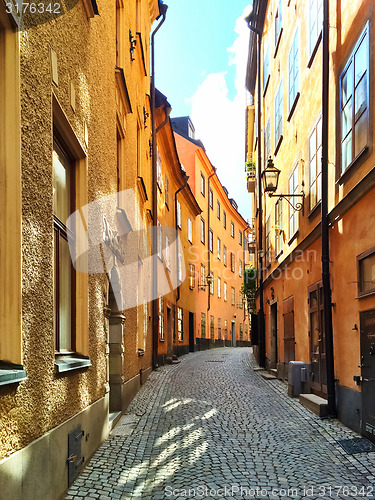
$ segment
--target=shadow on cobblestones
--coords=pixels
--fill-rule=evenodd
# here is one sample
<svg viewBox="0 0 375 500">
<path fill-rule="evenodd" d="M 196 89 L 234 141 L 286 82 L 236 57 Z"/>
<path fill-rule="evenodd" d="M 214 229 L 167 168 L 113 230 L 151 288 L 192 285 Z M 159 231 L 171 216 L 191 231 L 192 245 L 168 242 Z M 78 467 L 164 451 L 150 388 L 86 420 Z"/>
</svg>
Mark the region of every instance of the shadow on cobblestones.
<svg viewBox="0 0 375 500">
<path fill-rule="evenodd" d="M 346 455 L 336 440 L 354 437 L 354 433 L 335 420 L 321 420 L 286 395 L 286 386 L 279 381 L 265 381 L 254 371 L 251 348 L 223 348 L 186 355 L 181 358 L 182 364 L 163 367 L 152 373 L 128 409 L 128 421 L 132 423 L 132 431 L 114 432 L 96 453 L 69 491 L 67 499 L 77 498 L 124 499 L 140 498 L 144 500 L 197 498 L 373 498 L 375 454 Z"/>
</svg>

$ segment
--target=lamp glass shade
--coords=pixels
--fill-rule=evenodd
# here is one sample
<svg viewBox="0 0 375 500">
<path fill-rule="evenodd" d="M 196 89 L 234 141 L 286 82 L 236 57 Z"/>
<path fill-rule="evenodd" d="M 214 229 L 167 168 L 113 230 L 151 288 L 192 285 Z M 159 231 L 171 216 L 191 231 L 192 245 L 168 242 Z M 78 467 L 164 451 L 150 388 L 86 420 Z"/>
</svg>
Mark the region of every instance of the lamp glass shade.
<svg viewBox="0 0 375 500">
<path fill-rule="evenodd" d="M 262 175 L 263 185 L 264 192 L 274 193 L 277 189 L 280 172 L 280 170 L 275 167 L 271 158 L 268 161 L 267 168 L 263 171 Z"/>
</svg>

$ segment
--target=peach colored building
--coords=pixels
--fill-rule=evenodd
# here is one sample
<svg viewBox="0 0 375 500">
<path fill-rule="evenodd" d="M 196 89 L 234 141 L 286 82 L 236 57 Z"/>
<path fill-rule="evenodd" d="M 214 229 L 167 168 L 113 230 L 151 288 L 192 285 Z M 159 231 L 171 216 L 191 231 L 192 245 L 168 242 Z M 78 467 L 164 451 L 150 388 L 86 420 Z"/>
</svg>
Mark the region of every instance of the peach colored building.
<svg viewBox="0 0 375 500">
<path fill-rule="evenodd" d="M 327 393 L 326 352 L 326 329 L 323 323 L 321 213 L 322 192 L 321 188 L 322 116 L 326 111 L 329 120 L 328 139 L 328 201 L 333 328 L 334 374 L 338 417 L 345 423 L 375 442 L 375 421 L 374 416 L 375 386 L 371 381 L 375 379 L 374 348 L 373 340 L 375 319 L 375 211 L 374 128 L 373 20 L 374 4 L 373 0 L 362 0 L 355 2 L 329 2 L 329 107 L 322 110 L 322 36 L 323 2 L 319 0 L 306 2 L 273 0 L 254 2 L 250 25 L 261 32 L 261 76 L 257 75 L 256 60 L 257 45 L 255 34 L 250 34 L 249 62 L 247 80 L 248 89 L 255 98 L 255 106 L 248 106 L 248 118 L 254 121 L 248 128 L 248 160 L 256 158 L 259 140 L 262 146 L 262 171 L 266 168 L 269 155 L 281 173 L 276 194 L 305 194 L 304 198 L 290 198 L 292 207 L 285 198 L 269 197 L 262 192 L 263 218 L 256 223 L 263 225 L 264 275 L 264 301 L 266 344 L 266 367 L 278 369 L 279 378 L 287 377 L 288 362 L 294 360 L 305 362 L 308 373 L 305 389 L 325 398 Z M 258 206 L 257 183 L 249 182 L 249 188 L 253 195 L 254 217 Z M 257 137 L 256 115 L 261 111 L 261 136 Z M 257 103 L 257 85 L 261 85 L 261 102 Z M 303 211 L 294 210 L 298 201 L 303 203 Z"/>
<path fill-rule="evenodd" d="M 219 178 L 206 153 L 202 143 L 194 138 L 194 127 L 188 117 L 172 118 L 175 139 L 180 160 L 189 177 L 189 184 L 202 212 L 194 221 L 184 220 L 183 224 L 192 224 L 191 237 L 187 250 L 188 260 L 194 267 L 194 289 L 196 304 L 196 320 L 194 326 L 194 336 L 197 349 L 204 349 L 212 346 L 235 345 L 249 345 L 249 335 L 248 318 L 241 291 L 245 266 L 248 262 L 247 238 L 248 224 L 238 212 L 235 200 L 229 197 L 228 192 L 220 182 Z"/>
</svg>

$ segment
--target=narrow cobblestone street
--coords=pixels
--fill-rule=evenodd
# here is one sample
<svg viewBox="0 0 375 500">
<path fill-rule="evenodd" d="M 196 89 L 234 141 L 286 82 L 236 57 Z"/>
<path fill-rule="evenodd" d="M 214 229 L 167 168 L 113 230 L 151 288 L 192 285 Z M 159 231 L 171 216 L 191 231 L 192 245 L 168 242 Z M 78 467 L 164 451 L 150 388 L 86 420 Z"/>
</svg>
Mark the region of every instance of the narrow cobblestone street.
<svg viewBox="0 0 375 500">
<path fill-rule="evenodd" d="M 70 489 L 67 498 L 107 499 L 111 498 L 124 499 L 140 498 L 144 500 L 173 498 L 375 498 L 373 491 L 375 484 L 375 453 L 348 455 L 336 441 L 357 436 L 336 420 L 321 420 L 300 405 L 298 401 L 288 397 L 286 385 L 277 380 L 265 381 L 255 369 L 250 348 L 223 348 L 183 356 L 180 364 L 162 367 L 151 375 L 110 437 L 97 452 Z"/>
</svg>

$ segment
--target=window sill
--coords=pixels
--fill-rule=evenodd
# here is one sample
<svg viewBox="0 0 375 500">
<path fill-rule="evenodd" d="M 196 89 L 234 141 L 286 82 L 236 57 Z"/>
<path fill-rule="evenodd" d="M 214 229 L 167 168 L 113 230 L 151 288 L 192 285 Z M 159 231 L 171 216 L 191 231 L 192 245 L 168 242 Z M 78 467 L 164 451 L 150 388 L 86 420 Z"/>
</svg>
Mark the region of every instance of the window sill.
<svg viewBox="0 0 375 500">
<path fill-rule="evenodd" d="M 274 57 L 275 59 L 279 48 L 282 32 L 283 34 L 283 27 L 281 27 L 280 31 L 276 44 L 274 54 L 273 58 Z"/>
<path fill-rule="evenodd" d="M 364 292 L 363 292 L 356 297 L 357 300 L 364 298 L 367 298 L 375 295 L 375 290 L 370 290 L 372 291 Z"/>
<path fill-rule="evenodd" d="M 160 339 L 159 337 L 159 342 L 164 342 L 165 340 L 164 339 Z"/>
<path fill-rule="evenodd" d="M 353 170 L 351 169 L 360 162 L 368 151 L 369 151 L 369 147 L 365 146 L 352 161 L 347 167 L 337 180 L 336 183 L 340 185 L 344 183 L 347 179 L 348 176 L 349 178 L 349 172 Z"/>
<path fill-rule="evenodd" d="M 283 254 L 283 250 L 281 250 L 275 257 L 275 262 L 277 262 Z"/>
<path fill-rule="evenodd" d="M 88 357 L 82 355 L 72 356 L 68 355 L 67 357 L 63 355 L 56 358 L 55 363 L 55 369 L 56 373 L 64 373 L 69 371 L 78 370 L 83 368 L 87 368 L 93 365 Z"/>
<path fill-rule="evenodd" d="M 320 212 L 321 206 L 321 201 L 319 201 L 310 211 L 309 215 L 308 213 L 308 218 L 311 220 L 317 216 Z"/>
<path fill-rule="evenodd" d="M 145 355 L 144 349 L 139 348 L 138 351 L 138 355 L 139 357 L 144 356 L 144 353 Z"/>
<path fill-rule="evenodd" d="M 281 144 L 283 140 L 283 135 L 280 135 L 279 139 L 278 139 L 276 147 L 274 152 L 274 156 L 276 156 L 280 148 Z"/>
<path fill-rule="evenodd" d="M 307 68 L 311 68 L 312 65 L 319 47 L 319 45 L 322 39 L 322 31 L 320 31 L 320 33 L 317 39 L 314 47 L 311 53 L 307 66 Z"/>
<path fill-rule="evenodd" d="M 27 374 L 22 365 L 18 365 L 11 363 L 4 362 L 0 362 L 0 386 L 6 385 L 15 384 L 27 379 Z"/>
<path fill-rule="evenodd" d="M 288 242 L 289 247 L 298 237 L 299 235 L 299 230 L 298 229 L 290 239 Z"/>
<path fill-rule="evenodd" d="M 288 123 L 290 121 L 294 112 L 300 96 L 300 92 L 297 92 L 297 93 L 290 109 L 287 119 Z"/>
<path fill-rule="evenodd" d="M 264 86 L 263 97 L 264 98 L 266 94 L 269 84 L 270 79 L 270 75 L 268 75 L 267 80 Z"/>
</svg>

